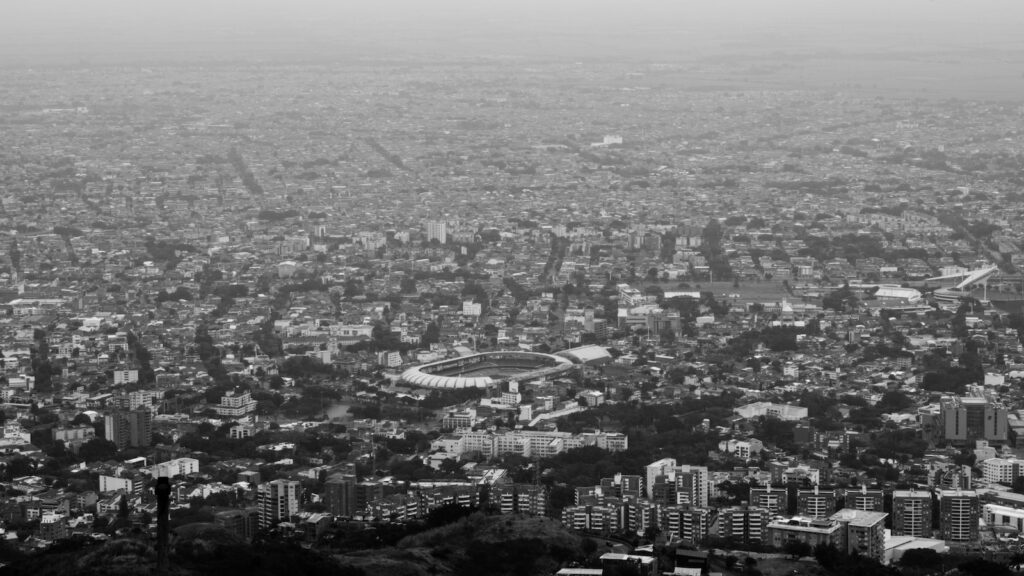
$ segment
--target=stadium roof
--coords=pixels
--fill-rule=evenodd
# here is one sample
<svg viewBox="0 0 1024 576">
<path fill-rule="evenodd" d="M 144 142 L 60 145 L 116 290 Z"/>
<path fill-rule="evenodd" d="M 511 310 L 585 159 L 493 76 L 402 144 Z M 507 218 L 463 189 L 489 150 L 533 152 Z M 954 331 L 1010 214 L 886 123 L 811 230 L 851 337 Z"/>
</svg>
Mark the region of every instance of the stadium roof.
<svg viewBox="0 0 1024 576">
<path fill-rule="evenodd" d="M 408 369 L 402 373 L 401 380 L 408 384 L 422 387 L 447 389 L 484 388 L 506 380 L 528 380 L 562 372 L 572 367 L 572 362 L 565 358 L 553 355 L 533 352 L 502 351 L 498 352 L 488 352 L 437 361 Z M 536 359 L 538 366 L 522 368 L 522 374 L 506 377 L 446 375 L 431 373 L 433 368 L 472 360 L 475 358 L 500 357 L 498 356 Z"/>
<path fill-rule="evenodd" d="M 585 364 L 607 361 L 613 358 L 606 348 L 596 345 L 587 345 L 558 352 L 557 355 L 567 358 L 576 363 Z"/>
<path fill-rule="evenodd" d="M 412 368 L 402 373 L 402 380 L 413 385 L 431 388 L 484 388 L 492 385 L 495 381 L 490 377 L 454 377 L 428 374 L 420 372 L 418 368 Z"/>
<path fill-rule="evenodd" d="M 880 286 L 875 296 L 879 298 L 888 298 L 905 299 L 909 302 L 914 302 L 921 299 L 921 293 L 917 290 L 912 288 L 908 288 L 888 286 Z"/>
<path fill-rule="evenodd" d="M 956 288 L 961 290 L 972 286 L 977 283 L 988 280 L 992 276 L 999 272 L 999 268 L 994 266 L 988 268 L 978 269 L 956 274 L 928 278 L 927 281 L 937 281 L 946 280 L 963 279 L 960 283 L 956 285 Z"/>
</svg>

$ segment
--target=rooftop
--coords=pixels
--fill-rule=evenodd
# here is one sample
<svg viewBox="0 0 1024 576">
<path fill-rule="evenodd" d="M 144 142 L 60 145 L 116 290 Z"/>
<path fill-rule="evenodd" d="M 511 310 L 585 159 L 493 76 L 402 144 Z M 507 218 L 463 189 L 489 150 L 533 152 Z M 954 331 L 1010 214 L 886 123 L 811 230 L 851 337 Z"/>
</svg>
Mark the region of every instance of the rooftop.
<svg viewBox="0 0 1024 576">
<path fill-rule="evenodd" d="M 868 511 L 852 509 L 844 509 L 837 512 L 830 517 L 831 520 L 847 523 L 853 526 L 868 527 L 876 526 L 884 521 L 888 514 L 883 512 Z"/>
</svg>

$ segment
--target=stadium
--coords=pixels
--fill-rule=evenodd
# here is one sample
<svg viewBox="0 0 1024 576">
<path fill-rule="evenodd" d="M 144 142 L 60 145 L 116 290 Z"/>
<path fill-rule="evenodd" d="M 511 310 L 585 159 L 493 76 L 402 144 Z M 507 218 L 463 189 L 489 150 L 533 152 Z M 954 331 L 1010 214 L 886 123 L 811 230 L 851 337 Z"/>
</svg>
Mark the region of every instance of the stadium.
<svg viewBox="0 0 1024 576">
<path fill-rule="evenodd" d="M 509 380 L 524 381 L 559 374 L 571 369 L 574 365 L 571 360 L 555 355 L 531 352 L 502 351 L 481 353 L 457 358 L 447 359 L 411 368 L 402 373 L 401 380 L 407 384 L 430 388 L 484 388 Z"/>
</svg>

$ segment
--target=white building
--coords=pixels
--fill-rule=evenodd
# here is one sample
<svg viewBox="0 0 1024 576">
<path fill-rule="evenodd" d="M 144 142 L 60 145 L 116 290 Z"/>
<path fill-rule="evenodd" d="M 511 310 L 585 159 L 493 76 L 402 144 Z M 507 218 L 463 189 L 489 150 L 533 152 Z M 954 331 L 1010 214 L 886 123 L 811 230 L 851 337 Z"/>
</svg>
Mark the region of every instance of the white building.
<svg viewBox="0 0 1024 576">
<path fill-rule="evenodd" d="M 707 467 L 703 466 L 680 465 L 672 458 L 665 458 L 645 466 L 646 491 L 649 498 L 653 497 L 653 489 L 659 476 L 664 477 L 666 483 L 675 485 L 676 504 L 707 508 L 710 494 L 710 475 Z"/>
<path fill-rule="evenodd" d="M 667 476 L 676 466 L 676 460 L 672 458 L 665 458 L 649 464 L 645 468 L 647 498 L 653 498 L 653 487 L 657 476 Z"/>
<path fill-rule="evenodd" d="M 158 396 L 155 392 L 147 390 L 131 391 L 127 396 L 128 400 L 128 409 L 133 410 L 144 407 L 151 407 L 153 404 L 153 400 Z M 137 373 L 134 381 L 138 380 Z"/>
<path fill-rule="evenodd" d="M 987 481 L 1009 485 L 1012 485 L 1015 478 L 1024 474 L 1024 461 L 1013 458 L 990 458 L 982 462 L 981 465 L 983 476 Z"/>
<path fill-rule="evenodd" d="M 251 396 L 249 392 L 237 394 L 233 391 L 227 391 L 225 395 L 221 397 L 221 402 L 215 408 L 218 415 L 233 418 L 243 418 L 256 411 L 257 403 Z"/>
<path fill-rule="evenodd" d="M 465 454 L 478 453 L 486 457 L 492 457 L 504 454 L 517 454 L 526 457 L 536 456 L 544 458 L 569 450 L 586 446 L 593 446 L 610 451 L 623 451 L 628 449 L 628 437 L 620 433 L 587 433 L 575 435 L 568 432 L 558 432 L 517 430 L 496 434 L 490 431 L 468 431 L 443 436 L 432 442 L 431 451 L 444 452 L 453 458 L 458 458 Z"/>
<path fill-rule="evenodd" d="M 463 302 L 462 313 L 463 316 L 478 317 L 482 314 L 482 304 L 474 302 L 472 300 L 468 300 Z"/>
<path fill-rule="evenodd" d="M 745 440 L 730 439 L 719 443 L 719 451 L 730 454 L 742 459 L 749 459 L 758 454 L 763 450 L 763 443 L 759 440 L 755 439 Z"/>
<path fill-rule="evenodd" d="M 985 504 L 983 507 L 983 515 L 985 523 L 990 527 L 1003 526 L 1008 526 L 1020 532 L 1024 532 L 1024 509 L 1017 509 L 995 504 Z"/>
<path fill-rule="evenodd" d="M 269 528 L 283 521 L 287 521 L 299 511 L 299 498 L 300 482 L 280 479 L 261 484 L 258 488 L 258 522 L 261 529 Z"/>
<path fill-rule="evenodd" d="M 66 444 L 76 441 L 82 440 L 82 441 L 91 439 L 95 437 L 95 427 L 84 424 L 74 426 L 58 427 L 51 430 L 54 441 L 60 441 Z"/>
<path fill-rule="evenodd" d="M 330 335 L 339 337 L 344 340 L 347 339 L 368 339 L 372 338 L 373 325 L 368 324 L 358 325 L 336 325 L 332 324 L 328 328 Z"/>
<path fill-rule="evenodd" d="M 378 364 L 387 368 L 394 368 L 402 365 L 402 358 L 400 352 L 396 351 L 382 351 L 378 353 Z"/>
<path fill-rule="evenodd" d="M 180 458 L 153 465 L 147 469 L 152 477 L 165 477 L 172 478 L 176 476 L 185 476 L 198 473 L 198 460 L 191 458 Z"/>
<path fill-rule="evenodd" d="M 4 424 L 2 431 L 2 438 L 0 438 L 0 446 L 11 446 L 27 444 L 31 443 L 31 433 L 15 420 Z"/>
<path fill-rule="evenodd" d="M 137 383 L 139 380 L 139 371 L 135 369 L 124 369 L 122 370 L 117 370 L 113 371 L 113 380 L 115 385 L 122 385 L 132 383 Z"/>
<path fill-rule="evenodd" d="M 747 419 L 757 417 L 773 417 L 781 420 L 790 421 L 795 421 L 808 418 L 808 409 L 804 407 L 781 404 L 775 404 L 767 402 L 757 402 L 747 405 L 735 408 L 733 412 Z"/>
<path fill-rule="evenodd" d="M 255 426 L 251 425 L 239 424 L 229 429 L 229 437 L 232 439 L 242 439 L 254 436 L 256 432 Z"/>
<path fill-rule="evenodd" d="M 426 224 L 427 241 L 436 240 L 441 244 L 446 244 L 447 242 L 448 226 L 446 221 L 428 221 Z"/>
<path fill-rule="evenodd" d="M 675 483 L 676 491 L 676 504 L 687 505 L 705 508 L 709 506 L 709 472 L 707 467 L 703 466 L 679 465 L 670 473 L 668 480 Z"/>
<path fill-rule="evenodd" d="M 128 494 L 132 494 L 135 486 L 133 478 L 126 478 L 104 475 L 99 475 L 99 490 L 100 494 L 118 491 L 123 491 Z"/>
<path fill-rule="evenodd" d="M 89 333 L 93 333 L 98 332 L 101 327 L 102 323 L 102 319 L 98 317 L 81 318 L 82 324 L 79 328 L 80 331 Z"/>
<path fill-rule="evenodd" d="M 35 377 L 28 375 L 21 375 L 17 376 L 9 376 L 7 385 L 11 389 L 19 389 L 29 391 L 33 390 L 35 386 Z"/>
</svg>

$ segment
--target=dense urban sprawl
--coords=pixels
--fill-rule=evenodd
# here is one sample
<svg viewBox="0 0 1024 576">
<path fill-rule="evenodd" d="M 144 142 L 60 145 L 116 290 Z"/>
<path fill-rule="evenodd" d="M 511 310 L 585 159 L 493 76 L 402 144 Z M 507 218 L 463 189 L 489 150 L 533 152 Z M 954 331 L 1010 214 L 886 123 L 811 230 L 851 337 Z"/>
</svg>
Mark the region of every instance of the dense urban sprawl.
<svg viewBox="0 0 1024 576">
<path fill-rule="evenodd" d="M 352 550 L 431 541 L 420 533 L 459 522 L 494 531 L 489 517 L 506 515 L 536 531 L 564 528 L 583 552 L 545 548 L 558 562 L 544 568 L 569 576 L 630 569 L 644 575 L 693 567 L 738 574 L 768 561 L 814 556 L 822 570 L 925 569 L 938 558 L 1018 559 L 1024 522 L 1024 461 L 1017 443 L 1024 430 L 1024 277 L 1016 268 L 1023 241 L 1024 107 L 988 102 L 870 97 L 843 91 L 689 90 L 686 70 L 672 65 L 434 65 L 428 69 L 387 65 L 84 69 L 9 71 L 0 92 L 0 352 L 3 560 L 13 563 L 75 542 L 150 536 L 156 530 L 155 478 L 172 478 L 172 529 L 212 522 L 245 542 L 294 543 L 335 554 L 351 570 L 378 569 Z M 474 559 L 503 558 L 491 542 Z"/>
</svg>

